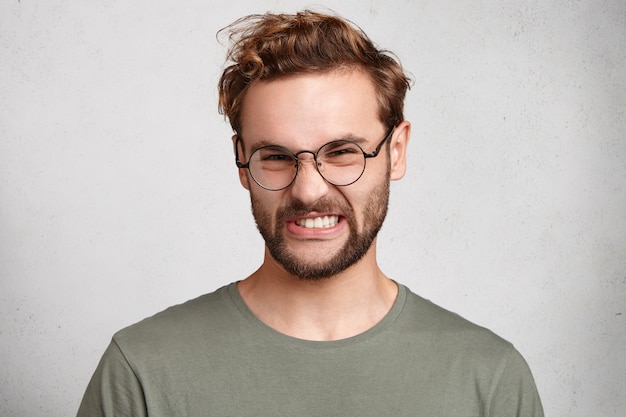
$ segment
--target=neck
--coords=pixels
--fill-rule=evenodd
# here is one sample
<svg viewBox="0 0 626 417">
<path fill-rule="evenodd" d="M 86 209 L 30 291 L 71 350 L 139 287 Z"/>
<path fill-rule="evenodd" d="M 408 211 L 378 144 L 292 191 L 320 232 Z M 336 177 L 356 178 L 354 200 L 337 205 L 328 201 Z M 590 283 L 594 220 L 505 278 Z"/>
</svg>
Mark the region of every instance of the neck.
<svg viewBox="0 0 626 417">
<path fill-rule="evenodd" d="M 265 262 L 257 271 L 238 285 L 242 297 L 250 309 L 262 322 L 280 332 L 293 337 L 310 340 L 338 340 L 357 335 L 376 325 L 390 310 L 397 295 L 397 285 L 383 274 L 376 262 L 374 243 L 364 258 L 340 274 L 320 280 L 304 280 L 289 274 L 273 259 L 266 249 Z"/>
</svg>

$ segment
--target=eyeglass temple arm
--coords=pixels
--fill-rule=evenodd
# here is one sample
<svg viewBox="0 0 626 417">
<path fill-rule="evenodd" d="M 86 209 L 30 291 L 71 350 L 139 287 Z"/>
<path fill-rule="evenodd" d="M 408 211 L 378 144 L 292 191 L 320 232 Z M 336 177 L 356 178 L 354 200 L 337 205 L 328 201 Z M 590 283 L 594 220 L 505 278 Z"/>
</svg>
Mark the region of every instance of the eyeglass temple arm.
<svg viewBox="0 0 626 417">
<path fill-rule="evenodd" d="M 370 154 L 364 152 L 364 157 L 367 158 L 371 158 L 376 157 L 379 153 L 384 143 L 391 137 L 392 137 L 393 133 L 395 130 L 395 126 L 390 129 L 390 130 L 387 134 L 377 146 L 374 151 L 375 152 L 369 153 Z"/>
</svg>

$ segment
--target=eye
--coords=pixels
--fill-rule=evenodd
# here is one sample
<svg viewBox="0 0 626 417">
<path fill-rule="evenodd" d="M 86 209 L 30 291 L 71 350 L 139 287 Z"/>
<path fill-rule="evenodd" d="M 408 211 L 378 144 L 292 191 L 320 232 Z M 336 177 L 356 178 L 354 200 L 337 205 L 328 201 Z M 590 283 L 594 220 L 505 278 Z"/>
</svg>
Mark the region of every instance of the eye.
<svg viewBox="0 0 626 417">
<path fill-rule="evenodd" d="M 254 159 L 258 160 L 259 162 L 268 164 L 271 163 L 292 163 L 294 160 L 294 155 L 285 148 L 271 146 L 270 147 L 261 148 L 256 151 L 254 155 Z"/>
<path fill-rule="evenodd" d="M 339 141 L 335 142 L 332 142 L 324 146 L 320 151 L 320 156 L 323 158 L 331 159 L 351 157 L 357 156 L 362 154 L 362 152 L 358 146 L 355 143 L 347 141 Z"/>
<path fill-rule="evenodd" d="M 354 153 L 354 149 L 352 148 L 340 148 L 342 149 L 333 150 L 333 151 L 326 154 L 326 155 L 331 157 L 340 156 L 348 154 Z"/>
<path fill-rule="evenodd" d="M 287 154 L 283 154 L 275 153 L 273 154 L 264 154 L 262 158 L 260 159 L 263 161 L 282 161 L 294 159 L 289 155 Z"/>
</svg>

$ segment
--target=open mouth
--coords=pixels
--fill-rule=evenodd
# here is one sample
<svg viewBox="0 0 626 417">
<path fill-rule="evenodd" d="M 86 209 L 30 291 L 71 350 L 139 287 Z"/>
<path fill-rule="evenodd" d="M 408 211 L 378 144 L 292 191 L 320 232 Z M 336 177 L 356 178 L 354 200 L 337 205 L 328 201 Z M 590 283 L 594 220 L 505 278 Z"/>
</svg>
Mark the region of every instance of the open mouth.
<svg viewBox="0 0 626 417">
<path fill-rule="evenodd" d="M 327 216 L 323 216 L 311 218 L 306 218 L 300 219 L 295 222 L 298 226 L 310 229 L 314 229 L 329 228 L 335 226 L 339 223 L 339 216 L 335 215 L 331 215 Z"/>
</svg>

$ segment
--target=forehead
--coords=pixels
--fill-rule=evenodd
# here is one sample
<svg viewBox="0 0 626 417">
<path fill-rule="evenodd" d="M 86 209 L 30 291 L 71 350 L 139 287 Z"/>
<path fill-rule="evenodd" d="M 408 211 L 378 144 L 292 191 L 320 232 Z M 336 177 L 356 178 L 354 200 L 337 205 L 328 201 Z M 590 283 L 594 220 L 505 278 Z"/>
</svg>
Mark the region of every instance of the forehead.
<svg viewBox="0 0 626 417">
<path fill-rule="evenodd" d="M 328 72 L 290 76 L 268 81 L 257 81 L 250 86 L 242 103 L 242 130 L 241 134 L 249 145 L 260 141 L 278 143 L 299 148 L 311 148 L 330 140 L 348 136 L 357 137 L 366 137 L 379 135 L 384 129 L 379 117 L 377 96 L 373 83 L 368 75 L 360 70 L 336 70 Z"/>
</svg>

